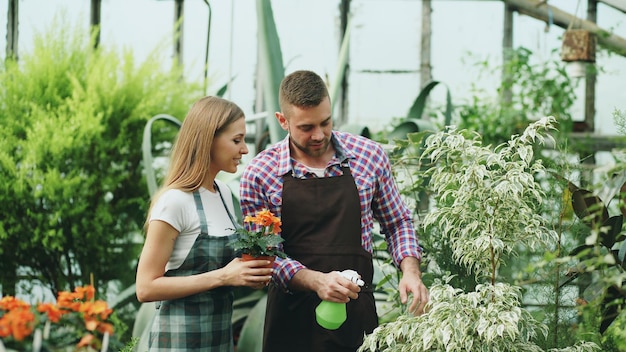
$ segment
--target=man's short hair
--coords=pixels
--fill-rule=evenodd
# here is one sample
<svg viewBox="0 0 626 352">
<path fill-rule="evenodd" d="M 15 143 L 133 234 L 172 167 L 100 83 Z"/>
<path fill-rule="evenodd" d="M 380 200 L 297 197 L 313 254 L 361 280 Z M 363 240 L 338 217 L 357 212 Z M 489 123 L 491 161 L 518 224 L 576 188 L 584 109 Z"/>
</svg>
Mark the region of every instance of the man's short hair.
<svg viewBox="0 0 626 352">
<path fill-rule="evenodd" d="M 329 96 L 328 90 L 326 84 L 319 75 L 314 72 L 306 70 L 299 70 L 290 74 L 283 79 L 280 86 L 279 101 L 280 107 L 283 113 L 292 106 L 296 106 L 300 108 L 308 108 L 318 106 L 325 98 Z"/>
</svg>

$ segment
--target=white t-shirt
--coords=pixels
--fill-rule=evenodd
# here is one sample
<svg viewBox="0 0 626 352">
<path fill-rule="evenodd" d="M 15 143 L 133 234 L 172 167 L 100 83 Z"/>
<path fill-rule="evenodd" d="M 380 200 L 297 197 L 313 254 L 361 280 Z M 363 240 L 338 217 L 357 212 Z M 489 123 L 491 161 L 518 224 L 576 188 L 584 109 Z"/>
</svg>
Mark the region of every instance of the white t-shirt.
<svg viewBox="0 0 626 352">
<path fill-rule="evenodd" d="M 172 254 L 166 266 L 166 271 L 178 268 L 183 263 L 201 230 L 200 223 L 194 199 L 193 193 L 172 189 L 162 194 L 154 205 L 151 211 L 150 221 L 160 220 L 169 224 L 180 232 L 175 242 Z M 209 236 L 227 236 L 233 234 L 235 226 L 231 221 L 224 207 L 219 193 L 213 193 L 202 187 L 199 190 L 207 223 Z M 220 181 L 216 180 L 218 187 L 231 214 L 235 214 L 231 191 L 227 185 Z"/>
</svg>

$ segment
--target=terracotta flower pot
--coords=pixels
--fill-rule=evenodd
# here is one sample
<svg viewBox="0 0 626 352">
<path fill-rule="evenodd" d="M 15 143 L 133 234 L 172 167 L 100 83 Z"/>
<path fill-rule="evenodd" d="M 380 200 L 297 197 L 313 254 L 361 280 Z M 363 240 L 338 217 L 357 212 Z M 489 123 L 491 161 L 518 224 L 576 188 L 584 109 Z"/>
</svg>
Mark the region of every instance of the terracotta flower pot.
<svg viewBox="0 0 626 352">
<path fill-rule="evenodd" d="M 242 253 L 242 260 L 244 261 L 257 260 L 268 260 L 271 262 L 267 265 L 266 265 L 262 267 L 268 268 L 272 268 L 272 266 L 275 260 L 276 256 L 253 256 L 249 254 L 245 253 Z"/>
</svg>

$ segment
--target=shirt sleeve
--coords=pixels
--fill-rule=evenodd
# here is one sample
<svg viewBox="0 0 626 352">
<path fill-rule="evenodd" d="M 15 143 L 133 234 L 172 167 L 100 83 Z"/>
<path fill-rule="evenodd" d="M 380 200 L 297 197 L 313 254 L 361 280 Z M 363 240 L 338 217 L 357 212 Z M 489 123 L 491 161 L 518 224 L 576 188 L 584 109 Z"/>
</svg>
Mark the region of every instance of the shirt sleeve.
<svg viewBox="0 0 626 352">
<path fill-rule="evenodd" d="M 268 164 L 261 162 L 260 158 L 251 162 L 243 171 L 240 181 L 240 203 L 243 217 L 250 216 L 254 216 L 260 211 L 264 209 L 270 210 L 275 216 L 280 217 L 281 213 L 282 195 L 282 176 L 277 176 L 271 173 L 272 167 Z M 306 267 L 300 263 L 290 258 L 282 259 L 277 257 L 274 265 L 275 269 L 273 276 L 276 282 L 283 290 L 287 290 L 288 285 L 293 276 L 300 270 Z M 257 225 L 248 223 L 243 224 L 246 229 L 255 231 L 259 229 Z M 279 244 L 279 250 L 283 249 L 282 244 Z"/>
<path fill-rule="evenodd" d="M 381 233 L 385 236 L 389 251 L 395 264 L 399 267 L 401 261 L 406 257 L 415 257 L 421 260 L 421 248 L 419 245 L 413 222 L 413 218 L 410 210 L 401 197 L 396 183 L 391 172 L 391 168 L 389 158 L 382 148 L 378 148 L 380 150 L 376 153 L 378 169 L 377 173 L 378 181 L 376 192 L 373 198 L 372 207 L 374 217 L 379 223 L 381 229 Z"/>
<path fill-rule="evenodd" d="M 179 233 L 187 230 L 189 222 L 188 214 L 186 206 L 186 201 L 184 193 L 178 190 L 168 190 L 160 196 L 152 208 L 149 221 L 159 220 L 167 223 L 179 232 Z"/>
</svg>

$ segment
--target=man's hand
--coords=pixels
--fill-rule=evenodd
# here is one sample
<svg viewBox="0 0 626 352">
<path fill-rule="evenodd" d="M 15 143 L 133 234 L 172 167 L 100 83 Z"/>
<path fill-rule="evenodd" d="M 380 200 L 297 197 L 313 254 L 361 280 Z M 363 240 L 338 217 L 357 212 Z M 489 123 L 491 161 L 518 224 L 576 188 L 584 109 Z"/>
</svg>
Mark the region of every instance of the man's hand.
<svg viewBox="0 0 626 352">
<path fill-rule="evenodd" d="M 320 299 L 331 302 L 346 303 L 351 299 L 357 299 L 360 288 L 357 284 L 342 276 L 340 272 L 336 271 L 324 273 L 308 269 L 302 269 L 295 274 L 290 282 L 290 288 L 296 290 L 307 290 L 316 292 Z"/>
<path fill-rule="evenodd" d="M 420 315 L 424 313 L 425 306 L 428 302 L 429 296 L 428 290 L 421 280 L 421 272 L 419 268 L 419 261 L 414 257 L 405 257 L 400 264 L 400 267 L 403 274 L 399 284 L 399 289 L 401 301 L 404 305 L 408 302 L 409 293 L 412 293 L 413 297 L 408 309 L 411 314 Z"/>
</svg>

